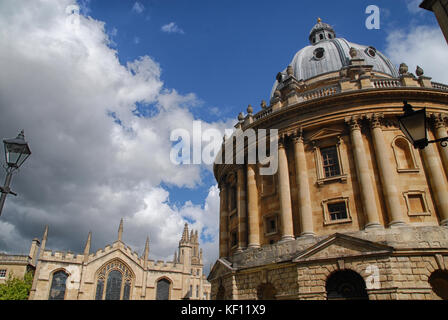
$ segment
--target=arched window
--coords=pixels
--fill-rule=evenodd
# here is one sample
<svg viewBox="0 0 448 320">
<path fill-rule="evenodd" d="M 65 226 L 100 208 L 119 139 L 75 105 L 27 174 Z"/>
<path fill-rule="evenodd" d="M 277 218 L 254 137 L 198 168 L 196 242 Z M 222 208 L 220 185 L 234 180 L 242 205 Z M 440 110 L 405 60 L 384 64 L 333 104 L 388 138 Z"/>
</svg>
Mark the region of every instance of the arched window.
<svg viewBox="0 0 448 320">
<path fill-rule="evenodd" d="M 97 282 L 95 296 L 95 300 L 129 300 L 131 296 L 132 284 L 134 276 L 130 269 L 125 264 L 118 260 L 114 260 L 103 266 L 97 273 Z"/>
<path fill-rule="evenodd" d="M 429 278 L 429 282 L 432 288 L 432 289 L 437 296 L 444 300 L 448 300 L 448 271 L 436 270 L 438 271 L 433 272 Z"/>
<path fill-rule="evenodd" d="M 65 271 L 61 270 L 54 273 L 52 279 L 49 297 L 49 300 L 64 300 L 66 288 L 66 282 L 69 275 L 65 272 Z"/>
<path fill-rule="evenodd" d="M 156 300 L 169 300 L 170 294 L 170 290 L 171 282 L 168 280 L 164 278 L 163 278 L 158 281 L 157 280 L 157 285 Z"/>
<path fill-rule="evenodd" d="M 326 283 L 327 299 L 330 300 L 340 300 L 363 299 L 368 299 L 368 295 L 366 289 L 366 285 L 364 279 L 357 273 L 353 271 L 349 270 L 342 270 L 331 274 Z"/>
<path fill-rule="evenodd" d="M 416 164 L 415 156 L 410 143 L 406 138 L 402 136 L 398 136 L 393 140 L 392 145 L 396 162 L 397 167 L 397 171 L 400 172 L 418 171 L 418 168 Z"/>
</svg>

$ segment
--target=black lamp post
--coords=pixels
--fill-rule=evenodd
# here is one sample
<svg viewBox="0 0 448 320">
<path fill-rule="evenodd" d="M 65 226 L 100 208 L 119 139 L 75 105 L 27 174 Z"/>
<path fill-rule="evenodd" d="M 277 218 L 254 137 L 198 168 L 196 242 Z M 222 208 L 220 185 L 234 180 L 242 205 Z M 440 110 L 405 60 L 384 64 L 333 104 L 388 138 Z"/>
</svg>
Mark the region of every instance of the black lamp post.
<svg viewBox="0 0 448 320">
<path fill-rule="evenodd" d="M 448 137 L 429 141 L 427 136 L 426 117 L 426 108 L 415 111 L 411 105 L 404 101 L 404 115 L 398 117 L 399 126 L 402 131 L 411 142 L 415 148 L 424 149 L 430 143 L 434 143 L 439 142 L 444 147 L 448 146 Z"/>
<path fill-rule="evenodd" d="M 11 194 L 18 195 L 10 190 L 10 184 L 13 172 L 19 169 L 20 167 L 31 154 L 30 148 L 24 138 L 24 131 L 22 130 L 15 139 L 3 139 L 5 153 L 6 163 L 5 169 L 7 173 L 4 186 L 0 188 L 1 193 L 0 204 L 0 216 L 1 214 L 7 194 Z"/>
</svg>

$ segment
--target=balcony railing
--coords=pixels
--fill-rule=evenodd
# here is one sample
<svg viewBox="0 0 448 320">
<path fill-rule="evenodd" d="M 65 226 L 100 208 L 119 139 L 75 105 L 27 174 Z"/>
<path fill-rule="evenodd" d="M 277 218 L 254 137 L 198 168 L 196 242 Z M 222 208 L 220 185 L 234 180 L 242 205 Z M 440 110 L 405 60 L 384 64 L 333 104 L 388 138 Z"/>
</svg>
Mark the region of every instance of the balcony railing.
<svg viewBox="0 0 448 320">
<path fill-rule="evenodd" d="M 319 88 L 309 91 L 304 92 L 299 95 L 299 101 L 308 101 L 316 99 L 333 95 L 341 92 L 339 85 L 334 85 L 326 87 Z M 375 89 L 394 88 L 404 87 L 399 79 L 376 79 L 371 81 Z M 262 119 L 266 117 L 272 113 L 272 106 L 257 113 L 254 117 L 254 121 Z M 432 87 L 439 90 L 448 91 L 448 85 L 436 82 L 432 82 Z"/>
<path fill-rule="evenodd" d="M 381 89 L 384 88 L 390 88 L 401 87 L 402 85 L 400 80 L 396 79 L 381 79 L 379 80 L 374 80 L 372 81 L 375 88 Z"/>
</svg>

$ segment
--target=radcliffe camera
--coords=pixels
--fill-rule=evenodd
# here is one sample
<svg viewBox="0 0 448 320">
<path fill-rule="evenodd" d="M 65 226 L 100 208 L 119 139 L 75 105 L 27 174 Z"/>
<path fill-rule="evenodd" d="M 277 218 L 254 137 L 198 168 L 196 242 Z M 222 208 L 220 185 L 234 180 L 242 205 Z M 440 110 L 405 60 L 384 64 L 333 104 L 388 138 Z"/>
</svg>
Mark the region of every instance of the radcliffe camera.
<svg viewBox="0 0 448 320">
<path fill-rule="evenodd" d="M 90 314 L 84 306 L 113 313 L 142 308 L 142 315 L 162 314 L 165 319 L 279 319 L 283 316 L 354 308 L 362 304 L 374 314 L 386 304 L 397 312 L 413 309 L 416 300 L 446 309 L 448 282 L 448 0 L 309 1 L 137 0 L 3 0 L 0 4 L 0 135 L 2 143 L 0 196 L 0 306 L 16 311 L 18 299 L 33 316 L 61 307 L 60 317 L 69 311 Z M 398 305 L 398 300 L 407 302 L 410 307 Z"/>
</svg>

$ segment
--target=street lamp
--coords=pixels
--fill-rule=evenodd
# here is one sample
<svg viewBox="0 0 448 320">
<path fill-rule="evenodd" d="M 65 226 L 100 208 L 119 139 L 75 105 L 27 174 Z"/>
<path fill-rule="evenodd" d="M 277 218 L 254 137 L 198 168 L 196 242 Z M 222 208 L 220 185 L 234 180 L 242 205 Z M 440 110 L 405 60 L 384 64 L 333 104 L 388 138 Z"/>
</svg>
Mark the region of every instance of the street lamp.
<svg viewBox="0 0 448 320">
<path fill-rule="evenodd" d="M 0 204 L 0 215 L 1 215 L 5 200 L 7 195 L 10 194 L 17 196 L 17 194 L 11 191 L 9 186 L 11 181 L 12 175 L 15 171 L 19 169 L 20 167 L 31 154 L 30 148 L 24 138 L 24 131 L 22 130 L 16 138 L 8 139 L 3 139 L 5 154 L 6 162 L 7 166 L 4 167 L 7 173 L 4 186 L 0 188 L 1 193 Z"/>
<path fill-rule="evenodd" d="M 424 149 L 430 143 L 434 143 L 439 142 L 444 147 L 448 147 L 448 137 L 429 141 L 427 136 L 426 117 L 426 108 L 415 111 L 411 105 L 404 101 L 404 115 L 398 117 L 399 126 L 402 131 L 411 142 L 415 148 Z"/>
</svg>

